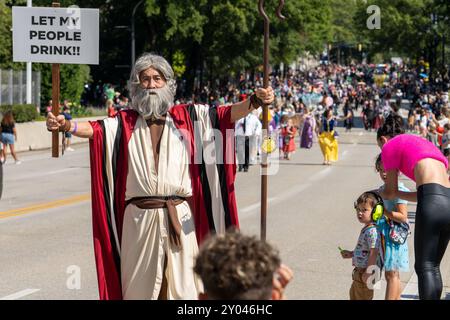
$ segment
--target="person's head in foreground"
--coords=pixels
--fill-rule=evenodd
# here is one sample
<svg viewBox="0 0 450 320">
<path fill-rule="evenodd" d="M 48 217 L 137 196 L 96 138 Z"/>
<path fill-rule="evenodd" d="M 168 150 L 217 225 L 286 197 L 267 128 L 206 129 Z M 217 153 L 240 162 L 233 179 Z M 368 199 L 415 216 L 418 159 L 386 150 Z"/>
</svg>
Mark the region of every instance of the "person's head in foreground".
<svg viewBox="0 0 450 320">
<path fill-rule="evenodd" d="M 277 250 L 267 243 L 259 240 L 252 236 L 245 236 L 234 229 L 224 234 L 212 237 L 205 241 L 201 247 L 193 270 L 202 278 L 206 294 L 200 295 L 199 299 L 232 300 L 256 300 L 283 299 L 283 289 L 292 278 L 292 272 L 287 266 L 282 266 Z"/>
</svg>

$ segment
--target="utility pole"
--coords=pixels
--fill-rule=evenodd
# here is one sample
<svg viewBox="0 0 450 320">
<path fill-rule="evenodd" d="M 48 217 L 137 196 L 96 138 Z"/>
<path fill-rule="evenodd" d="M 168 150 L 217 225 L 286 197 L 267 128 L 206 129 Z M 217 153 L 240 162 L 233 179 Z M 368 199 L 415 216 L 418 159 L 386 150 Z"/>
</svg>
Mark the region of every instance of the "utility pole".
<svg viewBox="0 0 450 320">
<path fill-rule="evenodd" d="M 26 65 L 26 104 L 31 104 L 32 102 L 32 64 L 31 62 L 27 62 Z M 27 0 L 27 7 L 32 7 L 32 0 Z"/>
<path fill-rule="evenodd" d="M 135 62 L 135 19 L 134 19 L 137 8 L 145 1 L 143 0 L 142 0 L 138 2 L 133 9 L 132 14 L 131 23 L 131 27 L 132 45 L 132 57 L 131 70 L 134 66 Z"/>
</svg>

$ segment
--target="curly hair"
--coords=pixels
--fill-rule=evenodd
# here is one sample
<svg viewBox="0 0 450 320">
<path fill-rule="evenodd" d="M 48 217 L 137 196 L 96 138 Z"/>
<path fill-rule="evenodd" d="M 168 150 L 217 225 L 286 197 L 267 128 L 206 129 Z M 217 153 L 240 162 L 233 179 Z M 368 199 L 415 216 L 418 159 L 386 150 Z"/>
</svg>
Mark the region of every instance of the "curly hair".
<svg viewBox="0 0 450 320">
<path fill-rule="evenodd" d="M 382 136 L 392 138 L 398 135 L 403 134 L 405 133 L 404 124 L 402 117 L 400 115 L 393 113 L 391 113 L 386 119 L 382 127 L 379 128 L 377 132 L 377 139 L 380 139 Z"/>
<path fill-rule="evenodd" d="M 204 284 L 206 293 L 210 299 L 233 300 L 263 300 L 271 298 L 273 275 L 281 263 L 278 252 L 271 246 L 265 242 L 256 239 L 256 237 L 245 236 L 235 230 L 231 230 L 225 234 L 216 236 L 209 239 L 202 245 L 195 264 L 194 270 L 201 278 Z"/>
</svg>

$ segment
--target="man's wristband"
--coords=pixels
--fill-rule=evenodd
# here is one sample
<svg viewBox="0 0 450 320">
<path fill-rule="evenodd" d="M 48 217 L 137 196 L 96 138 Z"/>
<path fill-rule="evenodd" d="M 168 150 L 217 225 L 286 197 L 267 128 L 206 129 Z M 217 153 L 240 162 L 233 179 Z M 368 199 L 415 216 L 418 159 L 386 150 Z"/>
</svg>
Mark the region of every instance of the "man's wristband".
<svg viewBox="0 0 450 320">
<path fill-rule="evenodd" d="M 74 129 L 70 132 L 73 134 L 75 134 L 77 131 L 78 124 L 77 121 L 74 121 Z"/>
</svg>

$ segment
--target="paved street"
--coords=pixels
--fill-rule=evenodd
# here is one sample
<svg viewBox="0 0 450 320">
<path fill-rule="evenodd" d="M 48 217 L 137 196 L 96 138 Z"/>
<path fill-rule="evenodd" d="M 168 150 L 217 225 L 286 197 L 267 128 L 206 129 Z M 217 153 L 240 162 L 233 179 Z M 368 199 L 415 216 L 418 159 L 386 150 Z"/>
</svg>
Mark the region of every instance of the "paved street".
<svg viewBox="0 0 450 320">
<path fill-rule="evenodd" d="M 19 299 L 98 299 L 92 241 L 89 194 L 90 188 L 88 144 L 75 146 L 76 151 L 57 159 L 50 158 L 50 151 L 21 153 L 22 165 L 8 164 L 4 165 L 5 182 L 3 197 L 0 201 L 0 298 Z M 356 242 L 361 226 L 355 217 L 353 203 L 361 192 L 380 186 L 381 182 L 374 169 L 374 160 L 380 149 L 374 144 L 375 135 L 358 129 L 348 135 L 340 128 L 340 161 L 331 167 L 322 166 L 322 157 L 317 142 L 311 150 L 297 150 L 291 161 L 280 161 L 278 173 L 269 177 L 269 209 L 267 239 L 280 250 L 282 260 L 294 270 L 295 278 L 287 288 L 288 299 L 348 299 L 352 268 L 350 260 L 343 260 L 340 256 L 337 246 L 352 250 Z M 241 228 L 244 233 L 259 235 L 259 215 L 260 185 L 259 167 L 253 166 L 248 173 L 238 173 L 236 185 Z M 413 272 L 401 274 L 404 287 L 404 298 L 414 298 L 417 293 L 416 279 Z M 442 268 L 446 293 L 450 296 L 450 253 L 447 253 Z M 375 299 L 384 299 L 384 283 L 375 293 Z M 81 271 L 81 280 L 79 290 L 73 275 Z M 410 219 L 413 224 L 415 206 L 409 205 Z M 412 236 L 409 238 L 412 271 L 413 259 Z M 408 187 L 413 187 L 410 181 L 403 180 Z"/>
</svg>

